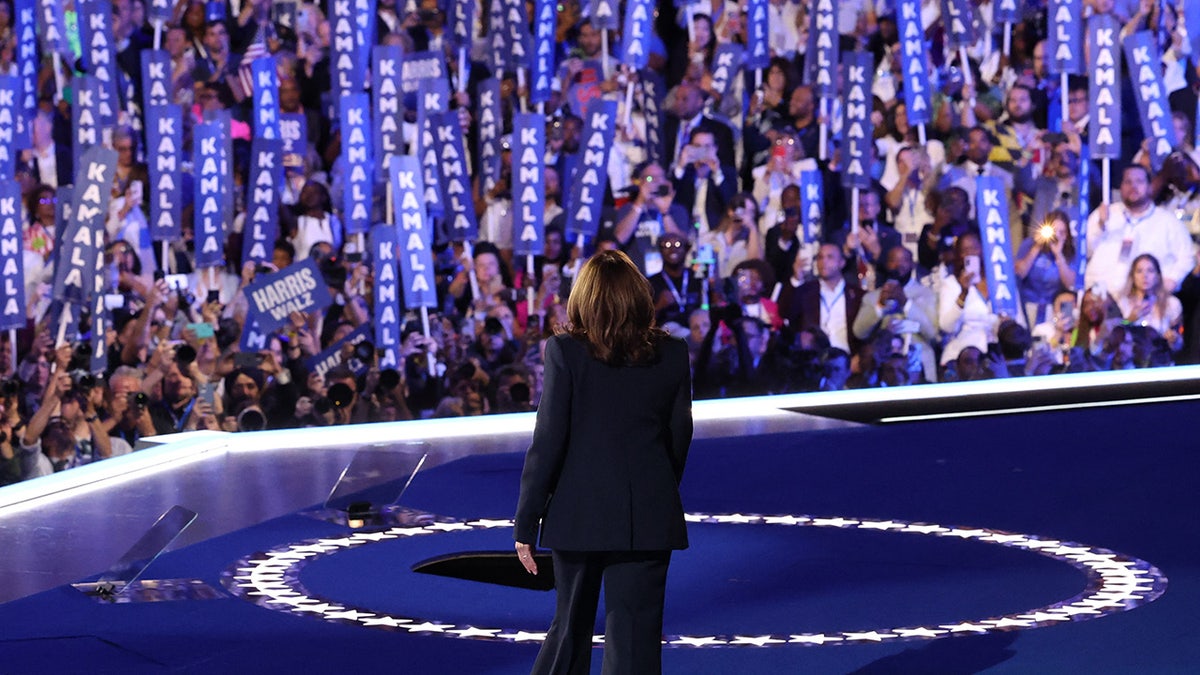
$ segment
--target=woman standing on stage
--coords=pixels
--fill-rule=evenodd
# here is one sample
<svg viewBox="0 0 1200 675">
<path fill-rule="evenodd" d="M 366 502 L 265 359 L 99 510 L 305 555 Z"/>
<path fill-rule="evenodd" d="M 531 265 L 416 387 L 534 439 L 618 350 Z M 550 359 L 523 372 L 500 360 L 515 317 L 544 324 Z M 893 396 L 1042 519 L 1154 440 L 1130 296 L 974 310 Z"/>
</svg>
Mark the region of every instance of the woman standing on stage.
<svg viewBox="0 0 1200 675">
<path fill-rule="evenodd" d="M 525 460 L 514 530 L 518 558 L 529 573 L 538 574 L 532 551 L 540 527 L 542 545 L 552 550 L 557 601 L 556 614 L 533 669 L 534 673 L 587 673 L 590 667 L 593 628 L 602 580 L 605 588 L 606 619 L 604 673 L 660 673 L 664 587 L 671 550 L 687 548 L 686 526 L 678 489 L 692 435 L 690 371 L 686 344 L 653 326 L 655 313 L 649 284 L 625 253 L 608 251 L 596 254 L 584 266 L 568 300 L 568 328 L 546 342 L 544 388 L 532 442 Z"/>
</svg>

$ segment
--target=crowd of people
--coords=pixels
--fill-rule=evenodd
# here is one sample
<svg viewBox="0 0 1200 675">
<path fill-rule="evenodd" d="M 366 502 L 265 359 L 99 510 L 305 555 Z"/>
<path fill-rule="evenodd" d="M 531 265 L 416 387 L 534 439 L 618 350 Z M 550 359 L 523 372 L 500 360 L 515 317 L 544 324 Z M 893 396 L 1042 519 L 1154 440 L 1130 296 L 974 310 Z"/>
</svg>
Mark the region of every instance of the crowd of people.
<svg viewBox="0 0 1200 675">
<path fill-rule="evenodd" d="M 438 305 L 426 328 L 415 311 L 405 315 L 398 367 L 381 369 L 373 339 L 372 261 L 343 227 L 339 204 L 346 168 L 333 98 L 328 6 L 301 3 L 293 26 L 280 25 L 271 0 L 230 0 L 222 18 L 210 20 L 202 0 L 179 0 L 161 35 L 170 59 L 170 99 L 185 108 L 185 154 L 190 157 L 190 125 L 216 109 L 233 112 L 235 174 L 246 181 L 251 104 L 241 83 L 248 61 L 271 54 L 277 60 L 280 110 L 308 121 L 302 165 L 288 168 L 279 211 L 280 233 L 270 265 L 241 260 L 245 199 L 238 199 L 222 269 L 195 269 L 190 204 L 184 208 L 183 237 L 162 249 L 148 238 L 147 156 L 136 96 L 126 99 L 110 141 L 119 157 L 105 233 L 106 295 L 114 298 L 104 367 L 94 370 L 84 315 L 79 338 L 58 342 L 50 289 L 61 217 L 55 189 L 71 183 L 71 102 L 60 95 L 50 58 L 42 61 L 30 147 L 17 154 L 15 179 L 22 186 L 27 326 L 0 338 L 0 485 L 130 452 L 142 437 L 199 429 L 250 430 L 530 411 L 540 403 L 544 341 L 564 324 L 566 300 L 581 261 L 597 250 L 621 248 L 637 263 L 653 288 L 659 324 L 689 344 L 696 398 L 905 385 L 1200 362 L 1200 253 L 1200 155 L 1195 146 L 1197 66 L 1176 0 L 1084 0 L 1084 15 L 1113 14 L 1127 35 L 1150 29 L 1158 43 L 1178 144 L 1159 170 L 1153 171 L 1129 77 L 1123 84 L 1122 148 L 1107 186 L 1088 153 L 1088 77 L 1061 78 L 1048 72 L 1046 1 L 1024 0 L 1006 52 L 991 0 L 970 0 L 983 30 L 969 49 L 945 50 L 939 0 L 920 0 L 934 94 L 931 121 L 920 134 L 905 110 L 895 0 L 841 1 L 835 20 L 842 50 L 874 55 L 872 187 L 852 192 L 842 187 L 842 107 L 804 82 L 812 2 L 768 0 L 770 63 L 758 79 L 751 71 L 718 83 L 715 56 L 722 45 L 746 43 L 747 6 L 734 0 L 658 6 L 646 72 L 620 65 L 621 30 L 600 31 L 580 0 L 558 2 L 554 80 L 546 118 L 544 253 L 530 266 L 514 255 L 509 142 L 498 181 L 486 188 L 471 160 L 480 237 L 471 248 L 437 238 Z M 469 58 L 459 62 L 447 26 L 448 4 L 378 0 L 375 41 L 411 52 L 444 50 L 468 147 L 476 148 L 479 82 L 501 78 L 505 134 L 528 93 L 518 72 L 488 70 L 487 3 L 477 12 Z M 566 233 L 565 203 L 581 151 L 585 103 L 600 97 L 618 101 L 622 111 L 607 165 L 607 188 L 599 232 L 582 246 Z M 248 314 L 246 286 L 306 258 L 315 260 L 334 302 L 320 311 L 295 312 L 257 354 L 238 351 Z M 996 312 L 975 209 L 975 177 L 998 176 L 1007 191 L 1019 301 L 1016 312 Z M 138 55 L 155 40 L 144 0 L 112 0 L 120 76 L 133 92 L 142 84 Z M 625 87 L 652 74 L 666 83 L 658 149 L 648 141 L 649 112 Z M 799 182 L 804 171 L 818 171 L 824 188 L 820 232 L 806 234 Z M 0 73 L 15 72 L 13 6 L 0 2 Z M 1086 227 L 1075 229 L 1083 181 L 1090 189 Z M 415 115 L 409 110 L 404 133 L 413 139 Z"/>
</svg>

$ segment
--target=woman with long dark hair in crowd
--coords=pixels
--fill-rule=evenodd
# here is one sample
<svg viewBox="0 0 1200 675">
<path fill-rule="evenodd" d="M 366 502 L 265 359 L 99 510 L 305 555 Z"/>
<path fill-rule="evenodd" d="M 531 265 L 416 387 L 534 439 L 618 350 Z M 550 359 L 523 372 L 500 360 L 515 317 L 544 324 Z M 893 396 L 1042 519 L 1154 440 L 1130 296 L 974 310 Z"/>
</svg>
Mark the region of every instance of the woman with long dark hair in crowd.
<svg viewBox="0 0 1200 675">
<path fill-rule="evenodd" d="M 532 672 L 539 673 L 587 673 L 591 659 L 593 626 L 602 580 L 606 599 L 604 672 L 649 674 L 661 672 L 661 633 L 666 576 L 671 550 L 688 547 L 685 521 L 678 489 L 692 435 L 691 393 L 687 346 L 654 326 L 654 307 L 649 283 L 625 253 L 610 251 L 597 254 L 584 265 L 568 302 L 569 326 L 546 342 L 544 384 L 533 440 L 526 456 L 514 529 L 518 559 L 530 574 L 539 572 L 532 550 L 540 529 L 542 545 L 551 549 L 558 608 Z"/>
</svg>

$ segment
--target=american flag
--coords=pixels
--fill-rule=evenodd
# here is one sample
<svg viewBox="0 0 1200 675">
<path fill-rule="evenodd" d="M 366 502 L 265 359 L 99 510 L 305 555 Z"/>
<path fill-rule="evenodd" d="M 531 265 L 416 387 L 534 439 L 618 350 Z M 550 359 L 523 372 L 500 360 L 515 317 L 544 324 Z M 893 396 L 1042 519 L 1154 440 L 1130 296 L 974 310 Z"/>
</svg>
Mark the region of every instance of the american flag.
<svg viewBox="0 0 1200 675">
<path fill-rule="evenodd" d="M 246 48 L 239 66 L 238 77 L 242 90 L 243 98 L 252 94 L 254 89 L 252 65 L 255 60 L 263 57 L 270 56 L 270 52 L 266 44 L 268 39 L 274 35 L 273 26 L 269 22 L 259 29 L 252 43 Z"/>
</svg>

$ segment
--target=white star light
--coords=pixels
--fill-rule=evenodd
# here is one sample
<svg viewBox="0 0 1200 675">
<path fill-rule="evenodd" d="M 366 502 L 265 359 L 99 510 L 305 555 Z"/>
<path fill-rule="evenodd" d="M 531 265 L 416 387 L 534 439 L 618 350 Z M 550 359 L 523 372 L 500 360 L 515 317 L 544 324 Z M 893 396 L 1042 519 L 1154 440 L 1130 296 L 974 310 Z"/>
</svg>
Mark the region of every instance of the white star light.
<svg viewBox="0 0 1200 675">
<path fill-rule="evenodd" d="M 1050 611 L 1063 612 L 1070 616 L 1085 614 L 1097 615 L 1102 613 L 1098 610 L 1090 607 L 1066 606 L 1063 606 Z"/>
<path fill-rule="evenodd" d="M 1015 545 L 1026 548 L 1035 549 L 1055 548 L 1061 546 L 1062 542 L 1054 540 L 1028 540 L 1030 541 L 1022 542 Z"/>
<path fill-rule="evenodd" d="M 376 542 L 397 538 L 399 535 L 389 534 L 386 532 L 365 533 L 355 533 L 352 537 L 358 540 Z"/>
<path fill-rule="evenodd" d="M 545 632 L 529 632 L 520 630 L 515 633 L 501 633 L 498 637 L 509 639 L 515 642 L 521 642 L 544 641 L 546 634 Z"/>
<path fill-rule="evenodd" d="M 903 529 L 906 525 L 889 520 L 887 521 L 861 521 L 859 528 L 862 529 L 872 529 L 885 531 L 891 529 Z"/>
<path fill-rule="evenodd" d="M 910 524 L 905 527 L 903 531 L 906 532 L 914 532 L 922 534 L 930 534 L 950 531 L 946 528 L 936 525 L 922 525 Z"/>
<path fill-rule="evenodd" d="M 364 626 L 377 626 L 398 627 L 404 624 L 411 623 L 410 619 L 398 619 L 388 616 L 383 616 L 369 619 L 363 618 L 358 621 Z"/>
<path fill-rule="evenodd" d="M 1070 621 L 1069 617 L 1059 614 L 1055 614 L 1043 612 L 1035 612 L 1031 614 L 1018 615 L 1018 618 L 1027 619 L 1039 623 L 1044 623 L 1048 621 Z"/>
<path fill-rule="evenodd" d="M 1025 541 L 1028 539 L 1023 535 L 1015 535 L 994 534 L 981 538 L 981 541 L 993 542 L 1003 544 L 1013 544 Z"/>
<path fill-rule="evenodd" d="M 694 513 L 686 513 L 685 516 L 685 522 L 702 522 L 710 517 L 706 514 Z"/>
<path fill-rule="evenodd" d="M 837 636 L 828 636 L 824 634 L 815 634 L 813 635 L 791 635 L 788 643 L 802 643 L 822 645 L 827 642 L 839 642 L 845 639 Z"/>
<path fill-rule="evenodd" d="M 1032 620 L 1015 619 L 1007 617 L 996 620 L 986 620 L 982 623 L 991 624 L 997 628 L 1016 627 L 1028 627 L 1034 623 Z"/>
<path fill-rule="evenodd" d="M 501 520 L 479 519 L 481 520 L 470 521 L 468 524 L 474 527 L 482 528 L 486 529 L 491 528 L 513 527 L 515 524 L 513 520 Z"/>
<path fill-rule="evenodd" d="M 325 612 L 325 619 L 344 619 L 352 621 L 358 621 L 363 618 L 376 616 L 374 615 L 376 614 L 360 612 L 353 609 L 337 612 Z"/>
<path fill-rule="evenodd" d="M 771 516 L 763 517 L 764 524 L 787 525 L 791 526 L 809 522 L 810 519 L 806 517 L 798 517 L 790 515 L 784 516 Z"/>
<path fill-rule="evenodd" d="M 851 520 L 839 517 L 835 518 L 815 518 L 811 520 L 812 525 L 820 527 L 835 527 L 840 528 L 851 525 L 856 525 L 861 521 L 855 520 Z"/>
<path fill-rule="evenodd" d="M 964 539 L 984 537 L 990 534 L 987 530 L 977 529 L 968 530 L 959 528 L 955 528 L 944 533 L 940 533 L 939 536 L 946 536 L 944 537 L 956 536 Z"/>
<path fill-rule="evenodd" d="M 946 629 L 953 633 L 971 632 L 976 633 L 988 633 L 989 627 L 985 625 L 976 624 L 968 622 L 963 622 L 959 624 L 941 625 L 938 627 Z"/>
<path fill-rule="evenodd" d="M 685 645 L 695 647 L 702 647 L 712 645 L 726 644 L 726 642 L 711 636 L 699 637 L 692 637 L 680 636 L 678 639 L 671 641 L 671 644 Z"/>
<path fill-rule="evenodd" d="M 344 607 L 327 603 L 319 603 L 317 604 L 297 604 L 294 606 L 292 611 L 299 612 L 312 612 L 324 614 L 325 612 L 332 611 L 340 611 L 344 609 Z"/>
<path fill-rule="evenodd" d="M 1065 556 L 1070 559 L 1084 564 L 1108 562 L 1112 560 L 1115 556 L 1111 554 L 1105 554 L 1088 553 L 1084 554 L 1076 554 Z"/>
<path fill-rule="evenodd" d="M 400 527 L 396 527 L 385 531 L 390 534 L 394 534 L 398 536 L 410 536 L 426 534 L 430 534 L 431 532 L 421 527 L 410 527 L 406 528 Z"/>
<path fill-rule="evenodd" d="M 735 636 L 734 640 L 730 641 L 729 645 L 753 645 L 761 647 L 770 644 L 782 644 L 786 641 L 774 638 L 769 634 L 764 636 Z"/>
<path fill-rule="evenodd" d="M 856 640 L 879 642 L 885 639 L 897 638 L 897 635 L 889 633 L 880 633 L 876 631 L 871 631 L 867 632 L 844 632 L 843 634 L 847 641 Z"/>
<path fill-rule="evenodd" d="M 728 515 L 722 515 L 714 517 L 715 522 L 719 523 L 738 524 L 747 524 L 757 522 L 761 519 L 761 516 L 737 514 L 730 514 Z"/>
<path fill-rule="evenodd" d="M 447 627 L 442 625 L 436 624 L 429 622 L 425 622 L 420 624 L 406 625 L 402 627 L 411 632 L 436 632 L 440 633 L 445 631 Z"/>
<path fill-rule="evenodd" d="M 311 545 L 297 545 L 290 548 L 291 552 L 303 553 L 307 552 L 316 553 L 324 553 L 335 550 L 339 547 L 317 544 Z"/>
<path fill-rule="evenodd" d="M 1085 547 L 1078 547 L 1060 546 L 1050 551 L 1059 556 L 1082 555 L 1091 553 L 1091 550 Z"/>
<path fill-rule="evenodd" d="M 432 531 L 443 531 L 448 532 L 455 531 L 468 530 L 472 529 L 470 526 L 464 523 L 459 523 L 439 522 L 428 526 L 426 529 Z"/>
<path fill-rule="evenodd" d="M 332 547 L 348 547 L 360 544 L 363 542 L 354 540 L 348 537 L 344 538 L 336 539 L 324 539 L 318 540 L 318 544 L 320 545 Z"/>
<path fill-rule="evenodd" d="M 897 629 L 893 632 L 900 638 L 934 638 L 940 635 L 948 634 L 946 630 L 936 630 L 924 627 L 920 627 L 913 629 Z"/>
<path fill-rule="evenodd" d="M 455 634 L 462 638 L 484 637 L 489 638 L 495 637 L 500 631 L 500 629 L 482 629 L 469 626 L 465 629 L 449 630 L 447 633 Z"/>
</svg>

